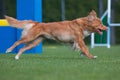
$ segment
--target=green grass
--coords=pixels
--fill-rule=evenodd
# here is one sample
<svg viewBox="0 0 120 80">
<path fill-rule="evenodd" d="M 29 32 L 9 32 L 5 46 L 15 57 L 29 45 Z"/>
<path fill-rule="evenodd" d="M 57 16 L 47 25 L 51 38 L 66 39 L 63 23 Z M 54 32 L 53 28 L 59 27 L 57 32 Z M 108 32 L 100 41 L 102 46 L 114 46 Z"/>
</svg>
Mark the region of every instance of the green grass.
<svg viewBox="0 0 120 80">
<path fill-rule="evenodd" d="M 91 60 L 86 57 L 80 57 L 78 52 L 75 52 L 71 50 L 71 48 L 63 46 L 44 46 L 43 49 L 43 54 L 23 54 L 20 58 L 19 60 L 14 60 L 14 58 L 15 54 L 0 54 L 0 80 L 119 80 L 120 78 L 120 46 L 113 46 L 109 49 L 108 49 L 105 47 L 97 47 L 93 49 L 90 48 L 90 50 L 91 54 L 99 56 L 98 57 L 98 58 L 94 60 Z"/>
</svg>

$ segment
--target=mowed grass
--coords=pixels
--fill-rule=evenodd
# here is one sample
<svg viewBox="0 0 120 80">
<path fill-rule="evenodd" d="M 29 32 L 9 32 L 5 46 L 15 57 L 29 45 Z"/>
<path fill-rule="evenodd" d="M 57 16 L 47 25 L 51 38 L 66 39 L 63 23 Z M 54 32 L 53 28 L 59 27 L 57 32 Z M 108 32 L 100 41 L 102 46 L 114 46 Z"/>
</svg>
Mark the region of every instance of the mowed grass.
<svg viewBox="0 0 120 80">
<path fill-rule="evenodd" d="M 99 58 L 92 60 L 91 60 L 86 57 L 80 57 L 78 52 L 74 52 L 71 48 L 64 46 L 44 46 L 43 49 L 43 54 L 23 54 L 18 61 L 14 59 L 15 54 L 0 54 L 0 80 L 119 80 L 120 78 L 120 46 L 113 46 L 109 49 L 108 49 L 105 47 L 97 47 L 93 49 L 89 48 L 91 54 L 99 56 L 97 57 Z"/>
</svg>

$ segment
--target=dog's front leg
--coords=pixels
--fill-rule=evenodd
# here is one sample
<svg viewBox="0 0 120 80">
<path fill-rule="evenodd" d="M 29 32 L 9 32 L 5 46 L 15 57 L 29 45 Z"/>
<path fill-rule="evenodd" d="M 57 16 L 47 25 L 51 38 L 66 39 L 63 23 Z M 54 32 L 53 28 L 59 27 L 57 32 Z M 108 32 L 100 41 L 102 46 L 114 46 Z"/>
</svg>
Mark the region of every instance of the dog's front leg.
<svg viewBox="0 0 120 80">
<path fill-rule="evenodd" d="M 84 53 L 88 58 L 93 59 L 98 57 L 96 56 L 94 56 L 89 53 L 88 49 L 85 44 L 83 40 L 80 38 L 76 40 L 78 40 L 77 43 L 78 41 L 78 46 L 79 46 L 82 52 L 82 55 Z"/>
</svg>

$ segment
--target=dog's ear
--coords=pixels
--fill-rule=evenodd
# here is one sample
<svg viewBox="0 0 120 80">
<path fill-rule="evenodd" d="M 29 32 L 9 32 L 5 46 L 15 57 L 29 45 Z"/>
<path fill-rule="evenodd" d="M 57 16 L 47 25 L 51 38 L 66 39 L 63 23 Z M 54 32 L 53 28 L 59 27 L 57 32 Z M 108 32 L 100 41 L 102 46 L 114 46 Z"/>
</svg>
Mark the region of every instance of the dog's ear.
<svg viewBox="0 0 120 80">
<path fill-rule="evenodd" d="M 93 10 L 92 10 L 87 17 L 88 21 L 90 21 L 90 22 L 94 20 L 96 17 L 97 16 L 95 11 Z"/>
<path fill-rule="evenodd" d="M 95 11 L 93 10 L 88 14 L 90 15 L 97 16 Z"/>
</svg>

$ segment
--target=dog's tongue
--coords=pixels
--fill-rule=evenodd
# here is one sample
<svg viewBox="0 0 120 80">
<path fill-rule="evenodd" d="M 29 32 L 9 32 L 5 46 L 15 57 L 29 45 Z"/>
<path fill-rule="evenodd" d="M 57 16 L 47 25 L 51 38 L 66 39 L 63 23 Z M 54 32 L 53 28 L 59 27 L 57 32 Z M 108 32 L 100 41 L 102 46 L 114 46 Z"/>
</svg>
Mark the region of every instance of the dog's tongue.
<svg viewBox="0 0 120 80">
<path fill-rule="evenodd" d="M 100 35 L 104 34 L 103 33 L 102 31 L 98 30 L 97 30 Z"/>
<path fill-rule="evenodd" d="M 101 35 L 104 33 L 102 32 L 98 33 Z"/>
</svg>

